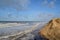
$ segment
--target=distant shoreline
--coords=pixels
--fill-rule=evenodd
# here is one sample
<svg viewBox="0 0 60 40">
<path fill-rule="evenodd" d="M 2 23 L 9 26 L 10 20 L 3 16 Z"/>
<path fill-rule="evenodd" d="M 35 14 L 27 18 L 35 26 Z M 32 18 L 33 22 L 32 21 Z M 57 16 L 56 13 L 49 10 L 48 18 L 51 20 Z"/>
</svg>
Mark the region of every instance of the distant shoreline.
<svg viewBox="0 0 60 40">
<path fill-rule="evenodd" d="M 0 21 L 0 23 L 27 23 L 30 22 L 28 23 L 35 22 L 46 22 L 44 21 Z"/>
</svg>

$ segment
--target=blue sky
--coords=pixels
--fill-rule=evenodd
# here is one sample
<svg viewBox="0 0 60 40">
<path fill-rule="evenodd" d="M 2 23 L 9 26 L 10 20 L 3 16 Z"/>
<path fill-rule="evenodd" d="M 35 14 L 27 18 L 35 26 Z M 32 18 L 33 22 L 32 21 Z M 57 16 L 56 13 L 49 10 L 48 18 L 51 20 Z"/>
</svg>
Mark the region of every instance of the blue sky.
<svg viewBox="0 0 60 40">
<path fill-rule="evenodd" d="M 47 21 L 53 18 L 60 18 L 60 0 L 0 0 L 0 21 Z"/>
</svg>

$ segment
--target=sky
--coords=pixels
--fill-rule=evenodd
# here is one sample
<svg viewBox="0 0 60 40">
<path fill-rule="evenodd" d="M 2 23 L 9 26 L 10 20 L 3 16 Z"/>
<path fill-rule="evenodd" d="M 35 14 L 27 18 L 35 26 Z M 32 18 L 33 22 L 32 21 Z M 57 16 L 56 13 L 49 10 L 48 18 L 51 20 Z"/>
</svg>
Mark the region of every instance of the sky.
<svg viewBox="0 0 60 40">
<path fill-rule="evenodd" d="M 60 0 L 0 0 L 0 21 L 48 21 L 54 18 L 60 18 Z"/>
</svg>

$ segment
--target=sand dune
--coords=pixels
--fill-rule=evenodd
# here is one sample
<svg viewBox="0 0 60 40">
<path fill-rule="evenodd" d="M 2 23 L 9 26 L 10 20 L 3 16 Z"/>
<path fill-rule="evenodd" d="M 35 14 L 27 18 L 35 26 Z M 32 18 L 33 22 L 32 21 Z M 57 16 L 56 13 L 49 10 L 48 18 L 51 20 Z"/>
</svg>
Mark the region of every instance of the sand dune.
<svg viewBox="0 0 60 40">
<path fill-rule="evenodd" d="M 46 24 L 48 25 L 44 26 L 45 27 L 41 30 L 40 30 L 39 34 L 43 37 L 49 40 L 60 40 L 60 18 L 57 18 L 52 20 L 48 23 Z"/>
</svg>

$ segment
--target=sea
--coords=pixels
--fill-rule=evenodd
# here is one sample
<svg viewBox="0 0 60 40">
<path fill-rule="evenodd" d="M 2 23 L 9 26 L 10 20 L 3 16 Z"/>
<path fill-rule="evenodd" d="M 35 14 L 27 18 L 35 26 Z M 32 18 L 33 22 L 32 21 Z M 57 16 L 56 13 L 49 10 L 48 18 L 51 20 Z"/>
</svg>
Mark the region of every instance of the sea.
<svg viewBox="0 0 60 40">
<path fill-rule="evenodd" d="M 33 36 L 37 36 L 32 39 L 33 40 L 41 40 L 39 39 L 43 40 L 42 39 L 38 34 L 39 30 L 44 27 L 44 25 L 48 22 L 42 21 L 0 21 L 0 24 L 7 24 L 11 23 L 15 24 L 13 23 L 22 24 L 26 24 L 24 25 L 20 25 L 9 27 L 4 27 L 0 26 L 1 27 L 3 28 L 0 28 L 0 37 L 5 36 L 16 34 L 24 31 L 31 30 L 33 26 L 34 27 L 36 24 L 40 23 L 39 24 L 35 29 L 34 28 L 32 32 L 29 32 L 35 35 Z M 23 40 L 27 39 L 25 40 L 29 40 L 24 37 L 25 39 Z M 29 38 L 30 38 L 30 37 L 29 36 Z M 22 39 L 23 39 L 23 38 L 22 37 Z"/>
</svg>

